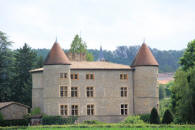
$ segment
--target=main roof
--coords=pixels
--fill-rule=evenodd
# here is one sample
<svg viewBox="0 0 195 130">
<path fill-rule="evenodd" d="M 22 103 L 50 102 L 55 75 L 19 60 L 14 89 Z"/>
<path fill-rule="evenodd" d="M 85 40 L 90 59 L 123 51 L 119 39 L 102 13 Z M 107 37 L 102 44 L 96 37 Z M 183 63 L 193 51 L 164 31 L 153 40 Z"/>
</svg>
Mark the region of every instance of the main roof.
<svg viewBox="0 0 195 130">
<path fill-rule="evenodd" d="M 130 70 L 131 68 L 130 66 L 126 65 L 118 64 L 109 62 L 97 61 L 90 61 L 92 62 L 86 61 L 71 61 L 71 65 L 70 66 L 71 70 L 75 70 L 73 69 L 78 70 Z M 30 71 L 31 73 L 38 72 L 42 72 L 43 70 L 43 68 L 37 68 L 39 69 L 35 69 Z"/>
<path fill-rule="evenodd" d="M 132 64 L 131 65 L 132 67 L 137 66 L 157 66 L 159 65 L 152 53 L 145 43 L 143 43 L 141 47 L 136 55 L 136 56 Z"/>
<path fill-rule="evenodd" d="M 59 44 L 60 43 L 56 43 L 58 42 L 56 41 L 50 51 L 44 63 L 44 65 L 64 65 L 71 64 L 68 58 L 64 52 L 61 48 Z"/>
</svg>

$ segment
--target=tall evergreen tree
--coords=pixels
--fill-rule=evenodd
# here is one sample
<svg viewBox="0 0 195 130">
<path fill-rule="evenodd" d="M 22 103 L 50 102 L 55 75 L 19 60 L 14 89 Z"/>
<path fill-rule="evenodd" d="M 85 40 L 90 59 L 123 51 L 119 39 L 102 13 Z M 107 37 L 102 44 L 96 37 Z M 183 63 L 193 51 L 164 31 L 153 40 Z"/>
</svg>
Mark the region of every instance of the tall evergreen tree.
<svg viewBox="0 0 195 130">
<path fill-rule="evenodd" d="M 173 122 L 173 116 L 171 112 L 167 109 L 164 114 L 163 116 L 162 123 L 165 124 L 171 124 L 169 123 Z"/>
<path fill-rule="evenodd" d="M 32 82 L 31 75 L 29 72 L 29 70 L 33 69 L 35 67 L 36 63 L 36 53 L 25 43 L 23 47 L 17 50 L 15 56 L 15 75 L 16 73 L 13 84 L 14 88 L 12 99 L 15 101 L 31 106 L 32 90 Z"/>
<path fill-rule="evenodd" d="M 0 102 L 5 101 L 9 101 L 11 96 L 11 87 L 10 83 L 13 73 L 12 69 L 13 65 L 13 56 L 11 50 L 9 48 L 12 42 L 8 41 L 6 34 L 0 31 Z"/>
<path fill-rule="evenodd" d="M 160 122 L 160 120 L 157 109 L 154 107 L 151 112 L 150 117 L 150 123 L 153 124 L 159 124 Z"/>
</svg>

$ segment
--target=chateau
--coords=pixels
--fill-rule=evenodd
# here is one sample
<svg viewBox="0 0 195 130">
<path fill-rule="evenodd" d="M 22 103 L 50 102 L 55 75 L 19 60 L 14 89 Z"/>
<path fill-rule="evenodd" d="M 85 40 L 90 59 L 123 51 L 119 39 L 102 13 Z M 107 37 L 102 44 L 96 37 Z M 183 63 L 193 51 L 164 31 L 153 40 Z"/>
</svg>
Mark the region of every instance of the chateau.
<svg viewBox="0 0 195 130">
<path fill-rule="evenodd" d="M 32 88 L 32 108 L 39 107 L 44 114 L 51 115 L 59 115 L 64 117 L 69 116 L 78 116 L 78 121 L 80 122 L 84 120 L 97 120 L 105 122 L 117 122 L 121 121 L 129 115 L 141 114 L 145 113 L 149 113 L 154 106 L 158 109 L 159 102 L 158 85 L 157 81 L 158 73 L 158 63 L 145 43 L 143 43 L 136 56 L 133 62 L 130 66 L 107 62 L 105 61 L 95 61 L 91 62 L 85 61 L 71 61 L 60 47 L 59 43 L 55 42 L 46 59 L 43 68 L 31 70 L 33 87 Z"/>
</svg>

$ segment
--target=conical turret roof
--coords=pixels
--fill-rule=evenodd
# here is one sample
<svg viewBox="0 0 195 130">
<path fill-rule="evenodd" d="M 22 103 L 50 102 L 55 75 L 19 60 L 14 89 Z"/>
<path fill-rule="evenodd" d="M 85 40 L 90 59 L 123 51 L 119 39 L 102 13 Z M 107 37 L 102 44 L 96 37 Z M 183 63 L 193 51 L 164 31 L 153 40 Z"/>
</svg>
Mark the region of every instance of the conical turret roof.
<svg viewBox="0 0 195 130">
<path fill-rule="evenodd" d="M 46 61 L 45 59 L 44 65 L 67 65 L 71 64 L 68 58 L 64 52 L 61 48 L 58 42 L 56 41 L 53 45 L 53 46 L 50 51 L 48 55 L 47 56 Z"/>
<path fill-rule="evenodd" d="M 131 63 L 132 68 L 134 66 L 157 66 L 159 65 L 152 53 L 145 43 L 143 43 L 138 52 L 136 55 L 136 56 L 132 64 Z"/>
</svg>

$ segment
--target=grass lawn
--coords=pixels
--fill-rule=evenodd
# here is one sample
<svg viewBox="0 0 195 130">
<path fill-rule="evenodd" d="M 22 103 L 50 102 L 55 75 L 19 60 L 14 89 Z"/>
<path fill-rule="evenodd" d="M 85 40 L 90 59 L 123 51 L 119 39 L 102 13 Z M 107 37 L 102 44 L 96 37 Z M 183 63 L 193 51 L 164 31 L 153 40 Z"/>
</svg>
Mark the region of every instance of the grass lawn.
<svg viewBox="0 0 195 130">
<path fill-rule="evenodd" d="M 165 128 L 167 127 L 163 128 L 29 128 L 31 127 L 24 129 L 26 130 L 195 130 L 195 128 Z M 18 129 L 21 130 L 25 130 L 23 129 Z"/>
</svg>

